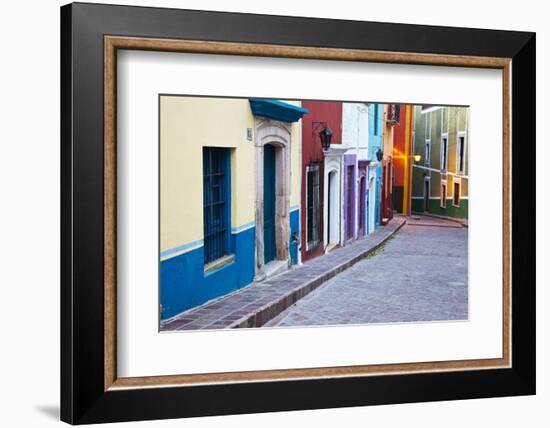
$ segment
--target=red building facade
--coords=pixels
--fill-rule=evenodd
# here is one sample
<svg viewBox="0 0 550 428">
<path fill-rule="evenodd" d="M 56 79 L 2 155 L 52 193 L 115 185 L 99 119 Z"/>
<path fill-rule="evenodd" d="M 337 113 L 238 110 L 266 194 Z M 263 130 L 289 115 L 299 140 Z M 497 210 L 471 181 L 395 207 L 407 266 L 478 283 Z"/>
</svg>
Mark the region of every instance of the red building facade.
<svg viewBox="0 0 550 428">
<path fill-rule="evenodd" d="M 324 192 L 324 154 L 318 134 L 327 126 L 332 132 L 331 144 L 342 144 L 342 102 L 302 101 L 302 107 L 307 108 L 309 112 L 302 117 L 302 172 L 301 195 L 301 245 L 301 259 L 305 261 L 318 256 L 324 254 L 323 218 L 324 204 L 323 198 Z"/>
<path fill-rule="evenodd" d="M 403 214 L 403 198 L 405 175 L 405 168 L 406 166 L 408 153 L 406 153 L 405 142 L 405 124 L 398 123 L 394 129 L 394 142 L 393 151 L 394 171 L 393 194 L 393 206 L 396 211 Z"/>
</svg>

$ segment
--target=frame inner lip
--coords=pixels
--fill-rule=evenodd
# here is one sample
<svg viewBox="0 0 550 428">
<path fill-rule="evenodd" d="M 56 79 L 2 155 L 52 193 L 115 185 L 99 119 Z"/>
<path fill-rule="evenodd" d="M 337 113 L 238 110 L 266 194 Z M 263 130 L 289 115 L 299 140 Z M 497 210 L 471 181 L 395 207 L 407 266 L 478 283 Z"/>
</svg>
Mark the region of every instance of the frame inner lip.
<svg viewBox="0 0 550 428">
<path fill-rule="evenodd" d="M 312 59 L 330 59 L 342 52 L 347 53 L 341 60 L 373 62 L 395 63 L 396 56 L 406 57 L 397 63 L 425 65 L 435 65 L 482 68 L 494 68 L 503 70 L 503 90 L 504 118 L 503 134 L 505 154 L 510 151 L 509 125 L 511 117 L 506 120 L 507 114 L 511 116 L 511 97 L 509 81 L 506 76 L 511 76 L 511 58 L 437 54 L 426 54 L 315 47 L 243 43 L 113 36 L 106 35 L 104 71 L 105 77 L 105 145 L 106 159 L 105 176 L 106 182 L 114 180 L 116 190 L 116 173 L 108 170 L 107 152 L 112 144 L 116 148 L 116 49 L 143 49 L 153 51 L 169 51 L 187 53 L 222 54 L 259 56 L 254 54 L 255 51 L 264 56 Z M 334 373 L 341 369 L 354 369 L 373 366 L 348 366 L 324 368 L 288 369 L 242 372 L 234 372 L 239 375 L 244 372 L 246 380 L 220 380 L 228 373 L 210 373 L 202 375 L 210 378 L 203 383 L 193 383 L 188 380 L 195 375 L 148 376 L 144 377 L 118 378 L 116 374 L 116 284 L 105 283 L 105 381 L 105 390 L 122 387 L 136 388 L 162 386 L 188 386 L 206 384 L 253 382 L 268 381 L 262 377 L 261 373 L 287 373 L 286 377 L 273 379 L 278 381 L 285 380 L 314 379 L 379 375 L 467 370 L 484 368 L 491 369 L 511 366 L 511 321 L 508 308 L 511 304 L 511 266 L 505 266 L 504 287 L 503 356 L 495 366 L 495 359 L 463 360 L 471 363 L 468 367 L 451 369 L 454 361 L 426 362 L 431 368 L 404 371 L 384 370 L 372 374 L 356 373 L 340 375 Z M 116 261 L 107 259 L 111 257 L 116 258 L 116 242 L 108 242 L 105 238 L 105 265 Z M 511 250 L 509 243 L 511 235 L 504 221 L 504 262 L 511 265 L 511 258 L 505 254 Z M 116 227 L 116 211 L 114 220 L 106 205 L 105 227 L 107 239 L 108 228 Z M 307 375 L 310 370 L 327 370 L 330 374 Z M 511 192 L 511 176 L 505 181 L 504 192 Z M 509 213 L 511 205 L 503 209 L 505 220 Z M 113 198 L 116 206 L 116 195 L 107 195 L 106 191 L 105 198 Z M 289 373 L 296 370 L 304 374 L 294 376 Z M 172 378 L 169 384 L 163 384 L 167 377 Z M 505 156 L 504 162 L 510 164 L 509 156 Z M 116 241 L 116 234 L 108 237 Z M 392 364 L 386 366 L 401 366 L 404 364 Z M 310 57 L 303 53 L 310 52 Z M 116 277 L 109 280 L 116 282 Z M 111 188 L 106 184 L 105 190 Z M 116 157 L 116 152 L 110 154 Z M 505 202 L 511 198 L 504 198 Z M 132 386 L 125 385 L 132 382 Z"/>
</svg>

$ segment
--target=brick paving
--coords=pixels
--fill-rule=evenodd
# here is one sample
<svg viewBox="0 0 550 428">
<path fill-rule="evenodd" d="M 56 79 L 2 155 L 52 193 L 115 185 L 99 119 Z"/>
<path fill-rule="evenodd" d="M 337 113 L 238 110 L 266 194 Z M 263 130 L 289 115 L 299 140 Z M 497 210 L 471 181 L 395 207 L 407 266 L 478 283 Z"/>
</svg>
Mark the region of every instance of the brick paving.
<svg viewBox="0 0 550 428">
<path fill-rule="evenodd" d="M 376 254 L 357 263 L 328 282 L 269 322 L 266 326 L 293 326 L 435 321 L 468 320 L 468 229 L 453 221 L 423 217 L 410 221 Z"/>
<path fill-rule="evenodd" d="M 262 326 L 331 278 L 354 265 L 380 246 L 400 228 L 405 222 L 404 217 L 396 216 L 388 225 L 380 227 L 366 237 L 334 250 L 327 254 L 307 262 L 302 265 L 260 283 L 256 283 L 221 298 L 180 314 L 179 315 L 161 323 L 161 331 L 257 327 Z"/>
</svg>

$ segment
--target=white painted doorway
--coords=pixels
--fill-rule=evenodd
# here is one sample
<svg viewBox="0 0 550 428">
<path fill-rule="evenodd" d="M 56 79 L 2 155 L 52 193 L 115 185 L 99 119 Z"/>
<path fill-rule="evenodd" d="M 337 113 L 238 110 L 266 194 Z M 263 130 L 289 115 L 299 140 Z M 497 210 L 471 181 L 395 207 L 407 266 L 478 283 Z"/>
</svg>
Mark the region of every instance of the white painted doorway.
<svg viewBox="0 0 550 428">
<path fill-rule="evenodd" d="M 339 192 L 340 190 L 339 175 L 336 170 L 329 172 L 328 177 L 328 234 L 327 243 L 330 245 L 336 245 L 340 243 L 340 206 L 339 202 L 340 198 Z"/>
</svg>

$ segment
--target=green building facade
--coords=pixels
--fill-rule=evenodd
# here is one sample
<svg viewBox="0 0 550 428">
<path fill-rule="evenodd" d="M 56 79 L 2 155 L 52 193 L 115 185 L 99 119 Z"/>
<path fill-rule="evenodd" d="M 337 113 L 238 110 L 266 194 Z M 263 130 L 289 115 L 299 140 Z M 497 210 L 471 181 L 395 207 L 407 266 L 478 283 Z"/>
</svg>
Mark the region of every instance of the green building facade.
<svg viewBox="0 0 550 428">
<path fill-rule="evenodd" d="M 425 212 L 437 215 L 466 219 L 468 218 L 468 131 L 469 107 L 449 107 L 421 106 L 414 106 L 414 127 L 413 150 L 416 158 L 412 170 L 412 211 L 419 213 Z"/>
</svg>

